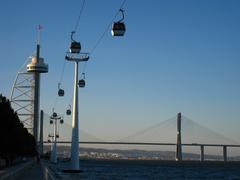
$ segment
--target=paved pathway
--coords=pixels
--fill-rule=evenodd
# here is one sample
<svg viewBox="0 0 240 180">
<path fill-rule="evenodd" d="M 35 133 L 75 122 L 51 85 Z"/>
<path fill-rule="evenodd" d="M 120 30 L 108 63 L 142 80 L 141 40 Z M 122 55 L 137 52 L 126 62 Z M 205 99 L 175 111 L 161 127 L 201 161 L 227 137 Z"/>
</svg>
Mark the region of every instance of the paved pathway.
<svg viewBox="0 0 240 180">
<path fill-rule="evenodd" d="M 17 179 L 22 180 L 44 180 L 44 177 L 41 164 L 39 163 L 34 163 L 33 166 L 32 166 L 25 170 L 24 171 Z"/>
</svg>

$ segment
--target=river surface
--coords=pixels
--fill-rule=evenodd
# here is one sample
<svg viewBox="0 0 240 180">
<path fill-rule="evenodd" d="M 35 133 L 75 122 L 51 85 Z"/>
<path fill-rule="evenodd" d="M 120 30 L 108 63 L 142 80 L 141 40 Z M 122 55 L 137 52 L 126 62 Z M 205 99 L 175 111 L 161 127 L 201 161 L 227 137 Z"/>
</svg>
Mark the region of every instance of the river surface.
<svg viewBox="0 0 240 180">
<path fill-rule="evenodd" d="M 231 164 L 217 163 L 209 163 L 202 164 L 198 162 L 188 162 L 182 163 L 172 162 L 135 160 L 81 160 L 80 163 L 81 169 L 83 172 L 79 174 L 71 174 L 58 172 L 57 174 L 63 179 L 107 179 L 112 180 L 131 179 L 141 180 L 154 179 L 158 180 L 172 179 L 177 180 L 192 179 L 196 180 L 199 179 L 206 179 L 213 180 L 217 179 L 236 180 L 240 179 L 240 163 Z M 59 164 L 58 169 L 59 170 L 65 166 L 63 162 Z"/>
</svg>

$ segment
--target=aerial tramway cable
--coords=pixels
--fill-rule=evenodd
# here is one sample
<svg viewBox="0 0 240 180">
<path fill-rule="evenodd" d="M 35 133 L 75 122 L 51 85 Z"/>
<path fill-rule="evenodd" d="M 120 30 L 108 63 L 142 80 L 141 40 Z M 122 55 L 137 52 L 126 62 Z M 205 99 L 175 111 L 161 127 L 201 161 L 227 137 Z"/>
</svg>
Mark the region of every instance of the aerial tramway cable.
<svg viewBox="0 0 240 180">
<path fill-rule="evenodd" d="M 123 0 L 120 6 L 120 7 L 114 16 L 112 20 L 107 26 L 101 35 L 97 40 L 92 49 L 91 49 L 89 54 L 93 54 L 93 53 L 99 45 L 101 42 L 103 38 L 110 28 L 110 27 L 115 24 L 113 23 L 116 18 L 119 14 L 121 11 L 123 18 L 117 22 L 118 24 L 122 20 L 124 19 L 123 8 L 126 2 L 126 0 Z M 78 31 L 81 18 L 86 2 L 86 0 L 83 0 L 81 6 L 79 13 L 74 29 L 71 33 L 71 41 L 72 41 L 71 45 L 79 42 L 77 42 L 72 38 L 74 33 L 75 34 Z M 83 64 L 82 73 L 83 78 L 80 81 L 82 82 L 79 82 L 79 87 L 84 87 L 85 85 L 85 80 L 84 82 L 86 70 L 87 65 L 87 61 Z M 65 59 L 63 65 L 62 70 L 60 76 L 60 80 L 58 84 L 58 88 L 59 90 L 63 90 L 64 89 L 60 89 L 60 85 L 62 84 L 65 68 Z M 119 31 L 121 35 L 120 35 L 121 37 L 124 33 L 125 31 L 125 27 L 121 26 L 123 30 L 122 31 L 122 32 Z M 55 107 L 57 102 L 58 96 L 57 96 L 54 103 L 54 109 Z M 75 45 L 81 47 L 80 43 L 78 44 Z M 70 46 L 70 50 L 72 49 Z M 79 47 L 76 48 L 80 49 Z M 63 92 L 64 95 L 64 90 Z M 74 50 L 74 47 L 73 48 Z"/>
<path fill-rule="evenodd" d="M 62 83 L 65 70 L 65 62 L 67 61 L 63 60 L 64 61 L 63 63 L 62 70 L 60 75 L 60 79 L 58 85 L 58 96 L 56 96 L 54 103 L 54 107 L 53 105 L 54 109 L 57 103 L 58 99 L 59 96 L 63 96 L 64 94 L 64 90 L 60 88 L 60 87 Z M 81 17 L 86 3 L 86 0 L 83 0 L 81 6 L 79 13 L 74 29 L 71 34 L 71 38 L 73 41 L 72 37 L 74 33 L 76 33 L 79 27 Z"/>
<path fill-rule="evenodd" d="M 77 19 L 76 24 L 74 30 L 75 33 L 78 29 L 80 22 L 81 17 L 83 12 L 83 10 L 85 6 L 85 0 L 83 0 L 83 2 L 80 10 L 79 15 Z"/>
<path fill-rule="evenodd" d="M 109 30 L 111 26 L 113 21 L 115 20 L 118 15 L 120 10 L 122 10 L 126 2 L 126 0 L 122 0 L 124 1 L 122 2 L 120 7 L 117 11 L 112 20 L 107 26 L 104 31 L 100 37 L 96 42 L 92 49 L 91 48 L 90 54 L 92 54 L 100 43 L 107 32 Z"/>
<path fill-rule="evenodd" d="M 125 5 L 126 1 L 127 0 L 123 0 L 121 4 L 119 9 L 117 11 L 110 23 L 108 24 L 107 25 L 105 29 L 101 35 L 97 40 L 92 49 L 91 49 L 89 54 L 93 54 L 93 53 L 101 42 L 106 33 L 108 32 L 114 21 L 118 15 L 120 11 L 122 13 L 124 5 Z M 86 73 L 87 62 L 85 62 L 83 66 L 82 73 Z M 123 13 L 123 17 L 122 21 L 124 19 L 124 15 Z"/>
</svg>

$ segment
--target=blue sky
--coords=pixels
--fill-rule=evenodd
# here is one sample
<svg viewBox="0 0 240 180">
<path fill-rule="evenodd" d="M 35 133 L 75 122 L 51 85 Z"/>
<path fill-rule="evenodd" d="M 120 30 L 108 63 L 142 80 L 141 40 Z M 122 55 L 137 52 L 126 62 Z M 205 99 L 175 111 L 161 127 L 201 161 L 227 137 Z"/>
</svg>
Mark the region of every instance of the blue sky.
<svg viewBox="0 0 240 180">
<path fill-rule="evenodd" d="M 236 0 L 169 0 L 132 1 L 128 0 L 125 5 L 125 21 L 127 28 L 124 38 L 113 38 L 110 33 L 110 28 L 99 45 L 91 55 L 86 71 L 86 88 L 80 90 L 80 127 L 102 139 L 118 139 L 139 130 L 165 120 L 179 112 L 203 125 L 239 141 L 240 135 L 239 131 L 240 123 L 239 119 L 240 95 L 240 26 L 239 22 L 240 16 L 240 2 Z M 17 71 L 25 61 L 28 56 L 34 53 L 36 40 L 36 28 L 39 23 L 44 27 L 41 36 L 41 55 L 49 65 L 49 73 L 42 75 L 41 84 L 41 108 L 50 113 L 57 95 L 57 85 L 59 81 L 65 54 L 68 48 L 70 37 L 70 32 L 74 29 L 82 1 L 78 0 L 48 1 L 25 0 L 21 1 L 9 0 L 1 3 L 0 10 L 0 54 L 1 58 L 0 75 L 0 92 L 8 97 Z M 81 41 L 83 51 L 87 52 L 91 50 L 114 16 L 122 1 L 118 0 L 113 1 L 109 0 L 100 1 L 96 0 L 87 0 L 75 38 Z M 55 109 L 63 114 L 71 99 L 73 90 L 72 86 L 73 78 L 73 64 L 67 62 L 62 85 L 65 90 L 66 96 L 58 99 Z M 67 123 L 71 123 L 71 119 L 66 119 Z"/>
</svg>

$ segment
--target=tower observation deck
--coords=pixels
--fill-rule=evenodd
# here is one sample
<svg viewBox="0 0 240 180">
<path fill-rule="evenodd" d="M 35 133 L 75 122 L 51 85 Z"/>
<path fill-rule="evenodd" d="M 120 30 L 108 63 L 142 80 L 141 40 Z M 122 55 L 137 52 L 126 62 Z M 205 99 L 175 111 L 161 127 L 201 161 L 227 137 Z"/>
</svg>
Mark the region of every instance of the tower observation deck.
<svg viewBox="0 0 240 180">
<path fill-rule="evenodd" d="M 48 65 L 44 63 L 44 59 L 43 58 L 39 58 L 39 59 L 38 63 L 37 60 L 35 56 L 31 57 L 31 64 L 30 62 L 27 66 L 27 72 L 28 72 L 32 73 L 30 72 L 46 73 L 48 72 Z"/>
</svg>

